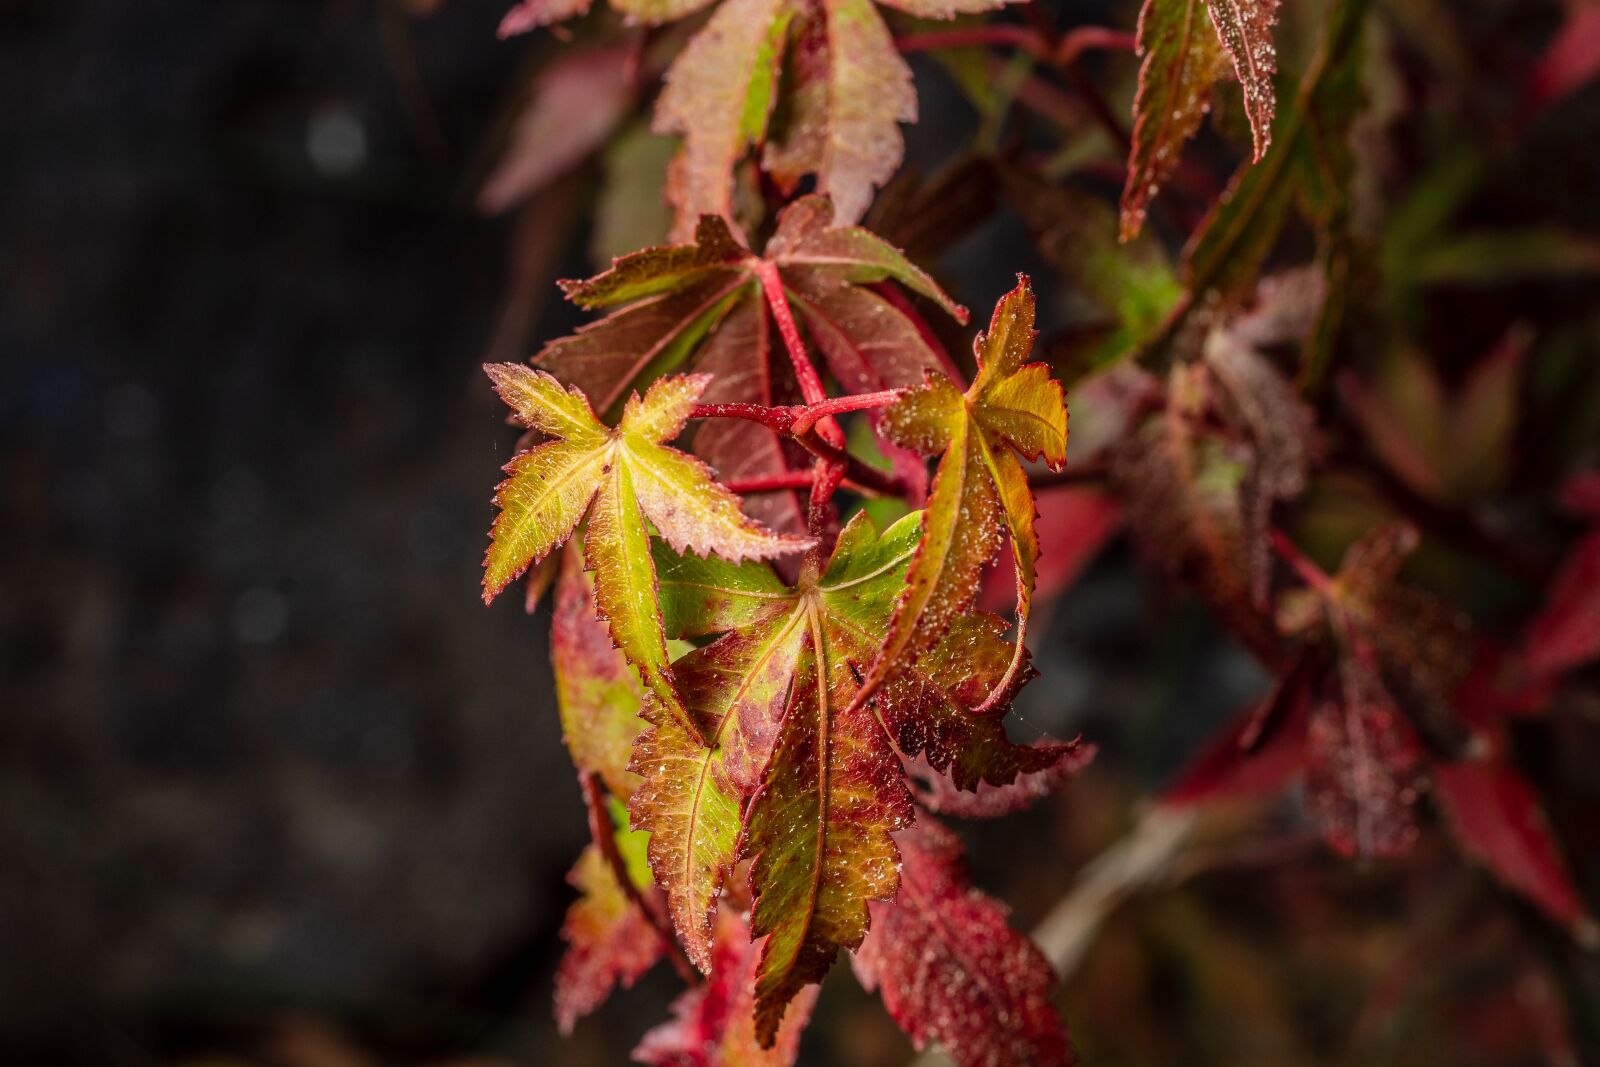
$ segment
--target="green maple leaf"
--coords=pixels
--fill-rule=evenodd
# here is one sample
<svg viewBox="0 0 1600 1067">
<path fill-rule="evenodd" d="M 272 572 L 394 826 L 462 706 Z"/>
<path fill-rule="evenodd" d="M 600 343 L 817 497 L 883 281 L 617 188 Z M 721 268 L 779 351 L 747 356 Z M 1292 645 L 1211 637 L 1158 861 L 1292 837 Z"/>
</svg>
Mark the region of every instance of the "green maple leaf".
<svg viewBox="0 0 1600 1067">
<path fill-rule="evenodd" d="M 885 412 L 883 428 L 890 440 L 921 453 L 942 453 L 924 515 L 924 535 L 910 562 L 907 587 L 862 690 L 868 694 L 902 662 L 933 646 L 975 599 L 982 569 L 999 548 L 1002 530 L 1008 532 L 1013 547 L 1017 588 L 1018 633 L 1011 664 L 981 707 L 997 706 L 1020 676 L 1039 547 L 1034 529 L 1035 507 L 1021 458 L 1042 459 L 1057 469 L 1066 461 L 1067 417 L 1062 391 L 1043 363 L 1025 364 L 1034 339 L 1034 300 L 1026 278 L 1019 276 L 1019 285 L 996 305 L 989 329 L 975 344 L 980 372 L 964 395 L 944 376 L 930 375 L 923 386 L 903 396 Z"/>
<path fill-rule="evenodd" d="M 920 755 L 967 790 L 1053 765 L 1070 748 L 1019 746 L 1007 740 L 1000 716 L 976 716 L 968 710 L 1008 670 L 1012 659 L 1001 619 L 979 612 L 958 620 L 945 640 L 914 665 L 890 674 L 871 703 L 855 706 L 861 677 L 878 652 L 881 637 L 901 596 L 922 529 L 918 515 L 907 516 L 882 534 L 860 513 L 841 534 L 828 565 L 808 564 L 793 587 L 760 563 L 732 564 L 658 552 L 664 619 L 670 636 L 720 638 L 681 657 L 672 667 L 696 728 L 691 732 L 646 701 L 650 726 L 640 738 L 632 766 L 644 779 L 629 808 L 635 827 L 650 831 L 649 859 L 689 953 L 703 967 L 709 959 L 714 905 L 728 873 L 741 855 L 752 858 L 753 932 L 766 938 L 756 984 L 757 1034 L 769 1042 L 790 997 L 828 970 L 840 946 L 854 947 L 867 930 L 867 902 L 894 896 L 898 856 L 890 834 L 910 821 L 913 807 L 902 761 Z"/>
<path fill-rule="evenodd" d="M 695 458 L 660 444 L 677 436 L 709 380 L 705 375 L 662 378 L 642 397 L 630 397 L 617 428 L 601 425 L 583 395 L 563 388 L 552 376 L 517 364 L 492 364 L 484 368 L 519 422 L 554 439 L 516 456 L 505 468 L 508 478 L 498 486 L 495 501 L 500 510 L 492 528 L 483 581 L 485 602 L 492 600 L 508 583 L 569 538 L 586 515 L 585 560 L 595 576 L 595 606 L 608 623 L 611 639 L 639 673 L 646 689 L 679 719 L 689 721 L 674 688 L 662 628 L 647 518 L 657 533 L 677 550 L 713 551 L 733 561 L 771 556 L 806 548 L 810 540 L 771 533 L 743 515 L 736 497 L 712 480 L 711 471 Z"/>
</svg>

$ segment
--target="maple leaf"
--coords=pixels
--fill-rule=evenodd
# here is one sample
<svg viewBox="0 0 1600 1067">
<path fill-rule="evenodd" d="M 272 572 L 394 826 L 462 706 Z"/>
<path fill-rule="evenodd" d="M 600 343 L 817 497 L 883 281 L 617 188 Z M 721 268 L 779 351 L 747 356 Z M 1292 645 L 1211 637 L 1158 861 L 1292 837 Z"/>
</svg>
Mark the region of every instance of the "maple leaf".
<svg viewBox="0 0 1600 1067">
<path fill-rule="evenodd" d="M 1418 532 L 1407 523 L 1395 522 L 1377 526 L 1348 548 L 1336 576 L 1316 583 L 1306 594 L 1321 611 L 1321 631 L 1310 630 L 1311 640 L 1331 639 L 1336 669 L 1315 688 L 1307 749 L 1307 783 L 1311 806 L 1333 848 L 1348 855 L 1398 855 L 1406 851 L 1415 835 L 1414 802 L 1427 781 L 1423 738 L 1431 750 L 1446 752 L 1464 748 L 1465 732 L 1456 710 L 1458 690 L 1472 665 L 1466 620 L 1430 594 L 1396 580 L 1403 562 L 1418 544 Z M 1287 621 L 1301 616 L 1292 598 L 1282 614 Z"/>
<path fill-rule="evenodd" d="M 634 90 L 625 77 L 628 52 L 623 46 L 568 53 L 540 70 L 527 91 L 528 100 L 515 116 L 504 151 L 478 192 L 478 208 L 486 214 L 499 214 L 533 195 L 584 160 L 609 139 L 633 105 Z"/>
<path fill-rule="evenodd" d="M 1313 692 L 1308 677 L 1280 676 L 1265 699 L 1238 716 L 1193 755 L 1178 776 L 1161 794 L 1161 803 L 1179 808 L 1225 800 L 1274 795 L 1305 771 L 1307 730 Z M 1276 719 L 1276 728 L 1264 739 L 1260 736 L 1263 720 Z"/>
<path fill-rule="evenodd" d="M 1231 60 L 1243 94 L 1244 107 L 1251 124 L 1254 162 L 1260 162 L 1270 145 L 1276 105 L 1274 79 L 1276 72 L 1276 51 L 1272 32 L 1278 16 L 1279 0 L 1209 0 L 1207 6 L 1220 41 Z"/>
<path fill-rule="evenodd" d="M 629 987 L 662 957 L 667 947 L 640 907 L 620 883 L 598 845 L 587 845 L 567 879 L 581 894 L 568 910 L 561 933 L 568 946 L 558 968 L 555 989 L 555 1014 L 562 1033 L 570 1033 L 577 1019 L 593 1011 L 607 998 L 615 986 Z M 619 850 L 636 855 L 643 850 L 643 834 L 622 830 L 617 834 Z M 649 891 L 648 870 L 637 864 L 644 878 L 635 888 Z"/>
<path fill-rule="evenodd" d="M 922 818 L 915 827 L 895 834 L 903 860 L 899 897 L 872 903 L 872 929 L 851 958 L 856 974 L 867 991 L 879 990 L 887 1009 L 919 1050 L 931 1043 L 939 1044 L 961 1067 L 1008 1067 L 1017 1063 L 1048 1067 L 1075 1062 L 1066 1034 L 1049 998 L 1056 979 L 1048 961 L 1029 939 L 1008 927 L 1003 905 L 971 887 L 959 838 L 930 818 Z"/>
<path fill-rule="evenodd" d="M 979 372 L 964 395 L 942 374 L 928 374 L 923 385 L 900 398 L 884 413 L 883 430 L 892 442 L 922 453 L 942 453 L 923 517 L 924 535 L 910 563 L 907 587 L 862 690 L 867 695 L 903 660 L 913 659 L 945 634 L 954 619 L 974 602 L 982 569 L 998 549 L 1002 528 L 1010 535 L 1016 579 L 1018 630 L 1012 663 L 979 707 L 996 707 L 1018 676 L 1025 653 L 1024 643 L 1039 549 L 1034 527 L 1035 505 L 1019 456 L 1058 468 L 1065 463 L 1067 415 L 1061 388 L 1043 363 L 1025 364 L 1034 340 L 1034 299 L 1026 277 L 1019 275 L 1019 285 L 997 303 L 988 331 L 975 341 Z"/>
<path fill-rule="evenodd" d="M 582 552 L 575 539 L 562 551 L 550 635 L 550 651 L 564 739 L 578 769 L 599 774 L 612 794 L 625 802 L 633 793 L 639 781 L 627 768 L 634 741 L 644 724 L 639 717 L 642 695 L 638 680 L 619 650 L 612 643 L 605 622 L 596 616 L 593 578 L 583 570 Z"/>
<path fill-rule="evenodd" d="M 633 1054 L 633 1060 L 655 1067 L 789 1067 L 797 1057 L 801 1033 L 809 1019 L 817 992 L 815 988 L 804 991 L 791 1006 L 771 1047 L 763 1048 L 755 1039 L 753 1007 L 755 974 L 763 942 L 752 940 L 747 922 L 726 907 L 718 913 L 708 981 L 685 992 L 671 1005 L 674 1019 L 647 1032 Z"/>
<path fill-rule="evenodd" d="M 1168 382 L 1166 407 L 1139 426 L 1113 460 L 1112 477 L 1121 492 L 1130 525 L 1140 547 L 1170 572 L 1191 580 L 1207 602 L 1251 649 L 1269 659 L 1275 658 L 1278 640 L 1269 619 L 1255 606 L 1256 568 L 1265 556 L 1257 546 L 1266 532 L 1259 528 L 1260 512 L 1247 506 L 1256 458 L 1247 441 L 1215 432 L 1207 416 L 1215 409 L 1215 384 L 1205 364 L 1177 364 L 1173 366 Z"/>
<path fill-rule="evenodd" d="M 1527 628 L 1523 656 L 1528 669 L 1540 677 L 1553 677 L 1600 657 L 1600 525 L 1594 526 L 1576 542 L 1547 589 L 1544 604 Z M 1563 498 L 1569 510 L 1587 516 L 1593 523 L 1600 523 L 1600 474 L 1593 473 L 1575 478 L 1566 488 Z"/>
<path fill-rule="evenodd" d="M 684 146 L 669 176 L 667 198 L 678 210 L 677 236 L 684 237 L 703 213 L 733 218 L 732 177 L 736 164 L 752 146 L 764 145 L 764 162 L 782 187 L 791 193 L 804 174 L 816 174 L 816 189 L 832 199 L 837 222 L 857 222 L 866 211 L 873 191 L 892 175 L 903 159 L 904 141 L 898 125 L 917 119 L 917 99 L 910 70 L 871 0 L 724 0 L 707 25 L 671 64 L 655 118 L 657 131 L 684 135 Z M 893 4 L 921 17 L 951 18 L 957 13 L 991 9 L 1005 0 L 904 0 Z"/>
<path fill-rule="evenodd" d="M 1146 0 L 1139 16 L 1136 38 L 1138 52 L 1143 56 L 1133 108 L 1134 122 L 1125 187 L 1121 196 L 1120 238 L 1130 241 L 1141 230 L 1150 201 L 1177 164 L 1183 143 L 1193 136 L 1210 107 L 1212 87 L 1223 68 L 1224 60 L 1214 27 L 1208 22 L 1204 0 Z"/>
<path fill-rule="evenodd" d="M 1189 239 L 1182 256 L 1184 280 L 1195 293 L 1211 290 L 1232 298 L 1253 284 L 1263 260 L 1275 245 L 1291 207 L 1298 201 L 1322 228 L 1339 213 L 1350 155 L 1348 140 L 1352 122 L 1360 110 L 1364 28 L 1369 0 L 1354 0 L 1329 7 L 1319 50 L 1304 74 L 1291 105 L 1275 115 L 1270 149 L 1255 162 L 1242 166 Z"/>
<path fill-rule="evenodd" d="M 1307 802 L 1328 843 L 1342 855 L 1372 857 L 1404 855 L 1417 835 L 1414 806 L 1423 782 L 1422 751 L 1414 730 L 1380 679 L 1372 650 L 1360 637 L 1352 637 L 1340 660 L 1335 684 L 1329 685 L 1311 714 L 1307 746 Z"/>
<path fill-rule="evenodd" d="M 503 17 L 496 33 L 503 39 L 572 18 L 579 17 L 588 12 L 593 0 L 520 0 Z"/>
<path fill-rule="evenodd" d="M 1012 782 L 1002 785 L 980 782 L 971 792 L 959 789 L 950 775 L 936 771 L 923 759 L 912 761 L 908 769 L 914 781 L 916 800 L 920 806 L 931 812 L 969 819 L 988 819 L 1021 812 L 1052 793 L 1091 762 L 1097 751 L 1096 746 L 1075 739 L 1067 744 L 1069 751 L 1054 764 L 1039 771 L 1018 774 Z"/>
<path fill-rule="evenodd" d="M 744 248 L 717 216 L 702 217 L 693 243 L 651 248 L 616 259 L 610 269 L 587 280 L 562 282 L 567 297 L 585 310 L 609 309 L 609 315 L 545 346 L 533 362 L 581 389 L 603 411 L 609 411 L 642 377 L 674 370 L 686 364 L 702 370 L 719 363 L 714 400 L 777 403 L 788 370 L 774 365 L 763 302 L 778 298 L 763 285 L 763 272 L 776 270 L 779 291 L 818 345 L 840 382 L 857 391 L 916 385 L 939 361 L 913 323 L 887 300 L 864 286 L 891 280 L 935 302 L 962 322 L 967 313 L 893 247 L 862 228 L 832 226 L 827 198 L 808 195 L 785 207 L 763 258 Z"/>
<path fill-rule="evenodd" d="M 1276 66 L 1272 29 L 1277 17 L 1278 0 L 1145 0 L 1138 22 L 1136 45 L 1143 58 L 1133 110 L 1134 120 L 1126 182 L 1121 201 L 1121 238 L 1128 241 L 1140 231 L 1151 199 L 1176 166 L 1183 144 L 1193 136 L 1210 107 L 1212 87 L 1231 60 L 1242 89 L 1246 113 L 1251 123 L 1254 161 L 1259 163 L 1270 144 L 1275 107 L 1274 77 Z"/>
<path fill-rule="evenodd" d="M 1600 934 L 1572 880 L 1534 789 L 1502 756 L 1436 765 L 1434 772 L 1437 800 L 1464 852 L 1478 861 L 1504 884 L 1527 897 L 1557 921 L 1572 929 L 1586 946 L 1594 947 Z"/>
<path fill-rule="evenodd" d="M 712 480 L 710 471 L 696 459 L 659 443 L 677 437 L 708 380 L 701 375 L 659 379 L 643 397 L 632 396 L 615 430 L 600 424 L 583 395 L 566 390 L 550 375 L 515 364 L 485 366 L 499 394 L 521 424 L 554 439 L 517 455 L 505 468 L 508 477 L 496 491 L 497 514 L 485 560 L 484 597 L 486 603 L 527 568 L 564 542 L 587 515 L 585 559 L 595 574 L 596 607 L 607 620 L 611 639 L 640 674 L 646 688 L 673 714 L 688 722 L 673 685 L 660 621 L 646 518 L 675 549 L 717 552 L 733 560 L 774 555 L 807 547 L 809 540 L 771 533 L 744 517 L 734 496 Z"/>
<path fill-rule="evenodd" d="M 1400 702 L 1410 720 L 1426 734 L 1433 748 L 1442 751 L 1460 750 L 1466 738 L 1457 713 L 1459 687 L 1473 666 L 1470 630 L 1464 615 L 1427 592 L 1397 580 L 1404 561 L 1419 545 L 1419 533 L 1407 522 L 1389 522 L 1375 528 L 1348 548 L 1325 602 L 1335 630 L 1351 630 L 1367 650 L 1384 687 Z"/>
<path fill-rule="evenodd" d="M 649 857 L 690 957 L 703 969 L 710 964 L 711 917 L 724 879 L 741 855 L 752 858 L 753 932 L 769 938 L 762 952 L 757 989 L 758 1036 L 769 1042 L 789 998 L 827 971 L 840 947 L 857 945 L 867 929 L 867 901 L 894 895 L 898 855 L 889 834 L 910 822 L 912 799 L 901 761 L 921 755 L 962 789 L 1007 782 L 1057 763 L 1071 747 L 1026 747 L 1008 741 L 999 716 L 976 716 L 967 709 L 991 689 L 1012 660 L 1001 619 L 979 612 L 962 618 L 938 647 L 886 679 L 873 703 L 859 707 L 853 702 L 906 582 L 906 570 L 922 532 L 919 515 L 906 516 L 882 534 L 860 513 L 842 531 L 826 568 L 810 562 L 792 587 L 763 565 L 657 553 L 667 633 L 682 638 L 721 637 L 681 657 L 673 666 L 703 745 L 685 728 L 647 703 L 649 726 L 638 742 L 633 768 L 645 778 L 630 807 L 634 826 L 651 833 Z"/>
<path fill-rule="evenodd" d="M 752 147 L 766 145 L 769 166 L 791 192 L 802 174 L 816 174 L 816 190 L 832 197 L 838 221 L 855 222 L 867 210 L 873 191 L 893 174 L 905 154 L 900 124 L 917 120 L 917 99 L 910 71 L 878 9 L 868 0 L 724 0 L 668 68 L 653 120 L 656 132 L 681 135 L 684 143 L 670 170 L 666 196 L 677 211 L 676 237 L 685 238 L 705 213 L 733 220 L 733 174 L 737 163 Z M 524 0 L 505 16 L 500 29 L 502 37 L 586 13 L 592 0 Z M 630 20 L 654 25 L 679 19 L 708 6 L 710 0 L 611 0 Z M 943 18 L 1000 7 L 1007 0 L 894 0 L 893 5 L 921 18 Z M 791 89 L 786 107 L 775 116 L 775 106 L 786 81 Z M 786 66 L 798 74 L 794 79 L 779 79 Z"/>
</svg>

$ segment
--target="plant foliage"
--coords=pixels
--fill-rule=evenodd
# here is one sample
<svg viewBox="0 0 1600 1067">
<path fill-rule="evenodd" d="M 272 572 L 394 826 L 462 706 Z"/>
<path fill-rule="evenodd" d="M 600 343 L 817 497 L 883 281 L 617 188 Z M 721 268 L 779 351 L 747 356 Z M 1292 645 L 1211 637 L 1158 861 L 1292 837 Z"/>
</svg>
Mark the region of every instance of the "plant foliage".
<svg viewBox="0 0 1600 1067">
<path fill-rule="evenodd" d="M 1011 741 L 1006 712 L 1035 673 L 1027 650 L 1040 614 L 1120 532 L 1170 585 L 1196 593 L 1214 620 L 1275 678 L 1268 693 L 1202 749 L 1161 800 L 1171 810 L 1302 786 L 1304 815 L 1339 856 L 1398 859 L 1440 824 L 1472 861 L 1583 941 L 1595 930 L 1534 784 L 1518 767 L 1510 724 L 1544 714 L 1565 681 L 1600 659 L 1600 496 L 1593 472 L 1572 479 L 1560 521 L 1577 528 L 1554 571 L 1502 542 L 1474 508 L 1504 489 L 1529 339 L 1515 328 L 1452 390 L 1416 355 L 1417 303 L 1439 279 L 1490 275 L 1440 251 L 1427 211 L 1385 204 L 1371 170 L 1381 56 L 1369 0 L 1284 6 L 1296 43 L 1279 78 L 1278 0 L 1143 0 L 1135 26 L 1056 31 L 1045 12 L 980 21 L 991 0 L 677 0 L 610 0 L 625 26 L 599 21 L 600 48 L 569 53 L 537 81 L 526 119 L 483 193 L 486 207 L 515 201 L 561 167 L 608 139 L 635 146 L 627 114 L 655 84 L 652 130 L 668 136 L 658 185 L 672 219 L 590 278 L 560 283 L 569 301 L 596 317 L 521 363 L 485 367 L 525 439 L 499 488 L 483 584 L 487 601 L 528 570 L 529 606 L 555 582 L 551 646 L 563 728 L 590 805 L 594 841 L 579 859 L 556 1005 L 563 1029 L 664 957 L 691 985 L 635 1054 L 651 1065 L 793 1063 L 820 982 L 842 951 L 916 1046 L 937 1045 L 962 1065 L 1069 1064 L 1075 1057 L 1053 1003 L 1051 962 L 970 882 L 959 837 L 935 819 L 1000 817 L 1038 801 L 1083 767 L 1095 750 L 1077 741 Z M 944 347 L 968 315 L 897 243 L 934 254 L 1002 204 L 1016 213 L 1085 313 L 1065 326 L 1020 275 L 963 362 Z M 918 100 L 904 52 L 931 50 L 985 119 L 971 156 L 926 186 L 895 177 Z M 1535 586 L 1521 616 L 1489 622 L 1425 577 L 1442 547 Z M 1529 75 L 1528 106 L 1550 107 L 1594 66 L 1567 40 Z M 1110 48 L 1132 98 L 1126 129 L 1079 62 L 1085 49 Z M 589 0 L 522 0 L 501 25 L 507 36 L 585 15 Z M 1086 142 L 1042 165 L 1019 130 L 1025 110 Z M 1582 275 L 1596 268 L 1582 241 L 1556 241 L 1557 253 L 1514 261 Z M 1080 156 L 1114 152 L 1123 191 L 1115 208 Z M 1549 235 L 1481 235 L 1472 248 L 1526 248 Z M 1184 155 L 1215 104 L 1217 149 Z M 558 119 L 588 96 L 591 122 L 564 136 Z M 1238 162 L 1225 184 L 1213 167 L 1224 149 Z M 1063 110 L 1055 76 L 1084 102 Z"/>
</svg>

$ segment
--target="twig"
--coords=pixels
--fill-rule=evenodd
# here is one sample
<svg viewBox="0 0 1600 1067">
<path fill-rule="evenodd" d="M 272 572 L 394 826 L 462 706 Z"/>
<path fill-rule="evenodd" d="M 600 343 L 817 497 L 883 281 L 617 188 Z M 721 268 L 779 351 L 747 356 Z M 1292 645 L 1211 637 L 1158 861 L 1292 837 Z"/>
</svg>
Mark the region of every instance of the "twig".
<svg viewBox="0 0 1600 1067">
<path fill-rule="evenodd" d="M 1270 534 L 1270 541 L 1273 549 L 1307 585 L 1324 597 L 1336 598 L 1338 590 L 1335 581 L 1296 546 L 1281 530 L 1273 529 Z"/>
<path fill-rule="evenodd" d="M 902 395 L 902 390 L 885 390 L 871 393 L 854 394 L 824 399 L 819 402 L 792 406 L 770 406 L 748 403 L 698 404 L 691 411 L 690 418 L 736 418 L 756 422 L 778 433 L 797 436 L 805 433 L 823 420 L 832 416 L 890 404 Z"/>
<path fill-rule="evenodd" d="M 1053 64 L 1068 65 L 1075 63 L 1082 53 L 1092 50 L 1101 50 L 1135 52 L 1137 47 L 1135 35 L 1099 26 L 1082 26 L 1069 31 L 1060 38 L 1050 59 Z"/>
</svg>

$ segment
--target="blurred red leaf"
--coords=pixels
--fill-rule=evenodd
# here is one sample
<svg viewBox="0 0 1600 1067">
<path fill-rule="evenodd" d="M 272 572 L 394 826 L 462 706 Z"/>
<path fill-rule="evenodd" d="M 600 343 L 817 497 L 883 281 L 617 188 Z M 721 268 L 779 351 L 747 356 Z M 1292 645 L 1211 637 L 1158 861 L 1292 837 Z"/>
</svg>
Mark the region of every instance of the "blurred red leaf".
<svg viewBox="0 0 1600 1067">
<path fill-rule="evenodd" d="M 1348 633 L 1351 646 L 1340 661 L 1336 684 L 1329 685 L 1311 713 L 1307 746 L 1307 800 L 1328 844 L 1341 855 L 1371 857 L 1402 855 L 1409 851 L 1417 833 L 1414 805 L 1423 781 L 1423 753 L 1413 728 L 1380 678 L 1375 655 L 1363 639 Z"/>
<path fill-rule="evenodd" d="M 1049 998 L 1056 979 L 1047 960 L 1029 939 L 1007 926 L 1004 906 L 971 887 L 959 838 L 925 815 L 913 827 L 895 834 L 903 859 L 900 893 L 894 902 L 873 901 L 871 931 L 851 959 L 864 988 L 880 991 L 887 1009 L 918 1049 L 938 1043 L 962 1067 L 1049 1067 L 1074 1063 L 1067 1036 Z"/>
<path fill-rule="evenodd" d="M 498 27 L 498 36 L 503 39 L 585 14 L 590 8 L 592 0 L 521 0 L 506 13 Z"/>
<path fill-rule="evenodd" d="M 1434 770 L 1436 794 L 1449 824 L 1464 851 L 1491 872 L 1503 884 L 1528 898 L 1557 921 L 1573 929 L 1586 943 L 1593 943 L 1599 933 L 1576 890 L 1531 785 L 1514 769 L 1498 759 L 1438 764 Z"/>
<path fill-rule="evenodd" d="M 1584 664 L 1600 656 L 1600 528 L 1583 537 L 1569 554 L 1547 590 L 1544 605 L 1528 627 L 1524 641 L 1524 663 L 1536 677 L 1550 677 Z"/>
<path fill-rule="evenodd" d="M 1529 72 L 1524 87 L 1524 110 L 1531 115 L 1558 101 L 1600 73 L 1600 3 L 1578 2 L 1571 7 L 1562 26 Z"/>
<path fill-rule="evenodd" d="M 577 1019 L 589 1013 L 605 1001 L 615 986 L 629 987 L 658 961 L 665 951 L 664 941 L 619 883 L 600 849 L 592 844 L 584 850 L 568 879 L 583 894 L 569 909 L 561 933 L 568 946 L 558 968 L 555 987 L 555 1015 L 561 1031 L 569 1034 Z"/>
<path fill-rule="evenodd" d="M 1240 799 L 1275 794 L 1304 770 L 1310 688 L 1302 680 L 1284 679 L 1260 701 L 1215 735 L 1198 753 L 1160 797 L 1163 804 L 1182 807 L 1223 800 Z M 1270 732 L 1263 728 L 1268 722 L 1274 725 Z"/>
<path fill-rule="evenodd" d="M 625 78 L 629 49 L 617 47 L 564 54 L 540 72 L 532 85 L 528 100 L 514 121 L 508 145 L 478 193 L 478 207 L 487 214 L 498 214 L 531 195 L 551 180 L 575 166 L 605 142 L 632 105 L 633 93 Z"/>
</svg>

